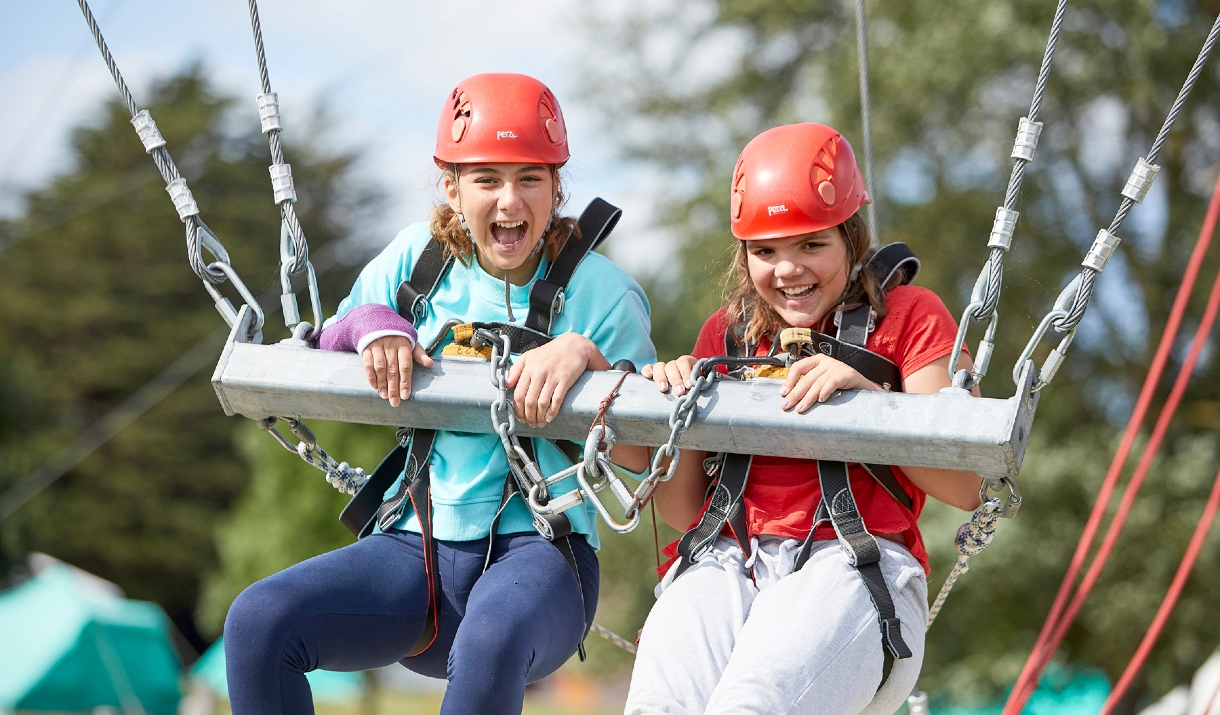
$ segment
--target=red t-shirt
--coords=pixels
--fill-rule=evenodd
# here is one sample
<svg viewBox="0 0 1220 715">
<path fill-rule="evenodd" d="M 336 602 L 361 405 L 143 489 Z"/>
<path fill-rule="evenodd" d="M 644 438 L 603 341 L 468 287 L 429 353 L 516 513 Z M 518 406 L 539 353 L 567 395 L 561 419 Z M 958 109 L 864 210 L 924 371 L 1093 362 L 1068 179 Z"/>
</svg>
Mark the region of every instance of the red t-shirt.
<svg viewBox="0 0 1220 715">
<path fill-rule="evenodd" d="M 808 535 L 821 495 L 815 460 L 754 456 L 743 497 L 750 536 L 769 535 L 802 540 Z M 869 337 L 865 347 L 897 364 L 903 379 L 952 351 L 957 329 L 955 320 L 938 296 L 925 288 L 900 285 L 887 293 L 887 314 Z M 853 463 L 849 468 L 851 488 L 866 526 L 872 534 L 900 534 L 908 549 L 930 575 L 928 556 L 916 522 L 926 501 L 926 493 L 913 484 L 899 468 L 892 469 L 900 484 L 913 500 L 913 511 L 900 505 L 861 465 Z M 725 333 L 729 327 L 723 307 L 707 320 L 701 330 L 692 353 L 696 359 L 724 355 Z M 828 523 L 816 531 L 814 540 L 831 540 L 838 537 Z M 764 340 L 755 354 L 764 356 L 770 347 L 769 340 Z M 677 557 L 675 541 L 664 549 L 667 555 Z"/>
</svg>

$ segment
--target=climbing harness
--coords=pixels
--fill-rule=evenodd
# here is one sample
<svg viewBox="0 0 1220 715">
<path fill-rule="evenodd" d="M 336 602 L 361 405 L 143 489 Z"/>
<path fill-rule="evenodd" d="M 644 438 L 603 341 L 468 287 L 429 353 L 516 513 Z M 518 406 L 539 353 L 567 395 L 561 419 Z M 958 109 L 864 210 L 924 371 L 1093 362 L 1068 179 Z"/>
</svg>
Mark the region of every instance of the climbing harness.
<svg viewBox="0 0 1220 715">
<path fill-rule="evenodd" d="M 901 623 L 880 569 L 881 550 L 874 536 L 867 531 L 850 487 L 848 464 L 839 461 L 817 460 L 817 469 L 822 495 L 808 535 L 796 555 L 794 570 L 799 570 L 809 558 L 817 527 L 829 523 L 836 533 L 844 557 L 859 572 L 877 612 L 883 652 L 883 671 L 878 690 L 885 685 L 896 659 L 909 658 L 913 654 L 902 638 Z M 725 332 L 725 357 L 700 360 L 696 365 L 697 380 L 713 375 L 718 365 L 742 367 L 752 363 L 781 367 L 815 350 L 843 362 L 887 390 L 902 391 L 900 374 L 896 364 L 864 347 L 878 319 L 868 304 L 836 315 L 837 335 L 833 337 L 808 329 L 790 329 L 774 337 L 770 354 L 765 357 L 753 357 L 759 347 L 745 343 L 746 321 L 730 326 Z M 679 577 L 705 554 L 726 527 L 745 555 L 752 553 L 743 499 L 753 456 L 728 453 L 720 455 L 710 470 L 715 479 L 709 504 L 699 522 L 679 540 L 675 578 Z M 920 264 L 905 244 L 894 242 L 877 251 L 866 270 L 880 268 L 886 277 L 881 285 L 907 284 L 914 278 Z M 895 500 L 908 510 L 913 508 L 913 499 L 903 490 L 890 466 L 869 464 L 864 467 Z M 786 358 L 777 357 L 777 346 L 786 348 Z"/>
</svg>

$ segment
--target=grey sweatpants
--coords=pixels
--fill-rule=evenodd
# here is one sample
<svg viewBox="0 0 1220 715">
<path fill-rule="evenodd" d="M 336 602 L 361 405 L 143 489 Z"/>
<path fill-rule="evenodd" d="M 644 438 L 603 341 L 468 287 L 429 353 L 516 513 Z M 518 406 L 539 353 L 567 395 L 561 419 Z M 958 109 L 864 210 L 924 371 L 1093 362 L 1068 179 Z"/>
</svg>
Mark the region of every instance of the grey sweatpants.
<svg viewBox="0 0 1220 715">
<path fill-rule="evenodd" d="M 642 630 L 626 707 L 626 715 L 665 714 L 701 715 L 740 714 L 890 715 L 899 709 L 914 686 L 922 663 L 927 612 L 927 586 L 922 566 L 901 546 L 879 538 L 882 554 L 881 568 L 902 623 L 902 634 L 914 657 L 895 661 L 889 680 L 878 693 L 883 661 L 878 617 L 860 576 L 845 560 L 835 540 L 816 543 L 808 563 L 797 573 L 791 570 L 800 542 L 770 537 L 755 542 L 750 564 L 733 541 L 720 536 L 710 552 L 675 581 L 672 568 L 658 587 L 659 597 Z M 754 567 L 756 583 L 749 578 L 748 564 Z"/>
</svg>

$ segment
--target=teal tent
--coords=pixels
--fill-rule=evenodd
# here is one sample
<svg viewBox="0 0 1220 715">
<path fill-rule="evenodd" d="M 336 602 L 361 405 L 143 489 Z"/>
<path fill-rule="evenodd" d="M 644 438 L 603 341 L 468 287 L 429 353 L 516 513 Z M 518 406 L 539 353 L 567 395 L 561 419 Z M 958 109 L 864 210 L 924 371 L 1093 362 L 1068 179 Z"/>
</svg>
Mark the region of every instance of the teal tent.
<svg viewBox="0 0 1220 715">
<path fill-rule="evenodd" d="M 106 705 L 122 712 L 167 715 L 176 713 L 180 697 L 179 678 L 181 665 L 171 643 L 168 617 L 157 604 L 133 601 L 90 587 L 67 566 L 59 563 L 9 591 L 0 593 L 0 710 L 87 711 Z"/>
<path fill-rule="evenodd" d="M 355 699 L 361 696 L 362 676 L 360 672 L 336 672 L 317 670 L 306 674 L 315 701 L 345 701 Z M 201 680 L 219 695 L 227 698 L 227 687 L 225 658 L 223 644 L 223 639 L 218 639 L 196 662 L 192 668 L 192 676 Z"/>
<path fill-rule="evenodd" d="M 1023 710 L 1024 715 L 1074 715 L 1098 713 L 1110 693 L 1110 684 L 1104 673 L 1094 669 L 1076 669 L 1053 665 L 1048 668 L 1039 685 Z M 933 706 L 932 712 L 938 715 L 1000 715 L 1004 706 L 1001 701 L 976 709 Z"/>
</svg>

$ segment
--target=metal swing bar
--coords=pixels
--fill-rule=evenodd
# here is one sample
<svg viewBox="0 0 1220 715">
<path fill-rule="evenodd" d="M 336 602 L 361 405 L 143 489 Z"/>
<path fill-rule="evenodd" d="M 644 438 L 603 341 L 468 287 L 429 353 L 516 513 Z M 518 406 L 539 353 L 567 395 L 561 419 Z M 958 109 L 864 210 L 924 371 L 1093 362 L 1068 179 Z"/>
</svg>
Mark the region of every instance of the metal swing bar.
<svg viewBox="0 0 1220 715">
<path fill-rule="evenodd" d="M 1034 375 L 1031 362 L 1014 397 L 1008 399 L 974 398 L 952 388 L 933 395 L 852 391 L 840 393 L 803 415 L 779 410 L 779 380 L 759 379 L 743 382 L 720 380 L 699 400 L 698 414 L 679 444 L 685 448 L 804 458 L 969 470 L 987 478 L 1014 477 L 1019 473 L 1039 396 L 1031 390 Z M 230 335 L 211 380 L 226 414 L 261 419 L 274 416 L 493 434 L 489 411 L 499 395 L 488 379 L 488 362 L 477 358 L 437 357 L 434 368 L 415 367 L 411 399 L 393 408 L 369 386 L 358 355 L 310 349 L 299 340 L 264 346 L 249 342 L 240 322 L 250 319 L 246 310 Z M 675 397 L 658 392 L 651 380 L 629 374 L 619 389 L 620 396 L 606 414 L 621 444 L 662 445 L 670 431 L 669 419 Z M 619 372 L 586 372 L 571 389 L 557 418 L 541 430 L 519 425 L 520 435 L 584 442 L 602 399 L 619 379 Z"/>
</svg>

